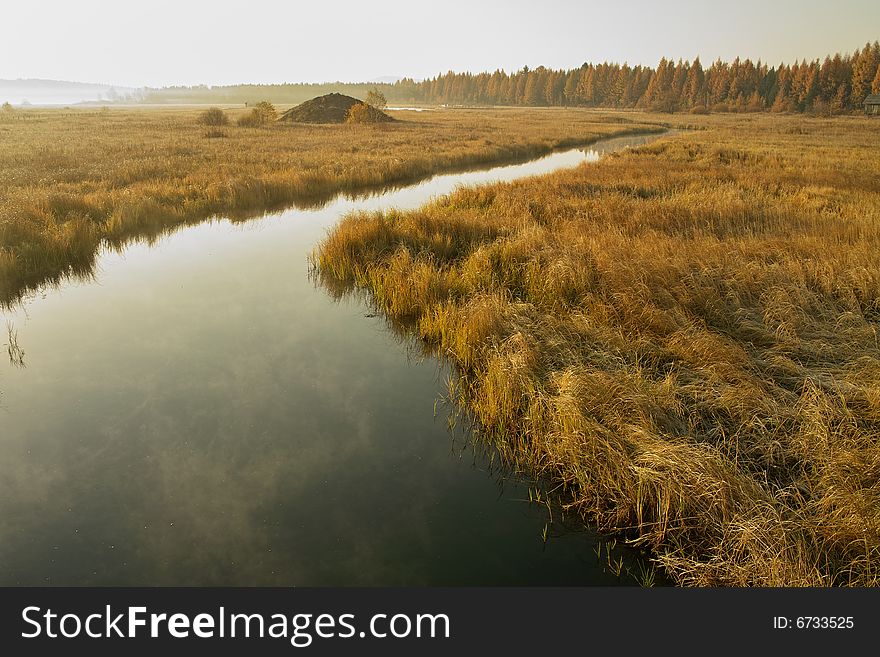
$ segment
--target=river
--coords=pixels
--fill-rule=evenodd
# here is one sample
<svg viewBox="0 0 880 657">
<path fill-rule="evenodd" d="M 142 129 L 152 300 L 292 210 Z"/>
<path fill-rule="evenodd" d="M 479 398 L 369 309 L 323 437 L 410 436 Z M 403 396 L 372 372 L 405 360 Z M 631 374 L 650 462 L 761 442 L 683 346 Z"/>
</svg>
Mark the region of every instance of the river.
<svg viewBox="0 0 880 657">
<path fill-rule="evenodd" d="M 446 390 L 446 370 L 434 358 L 423 358 L 357 298 L 336 301 L 309 278 L 307 256 L 340 216 L 355 209 L 414 208 L 461 185 L 520 178 L 596 160 L 604 152 L 645 143 L 656 136 L 609 139 L 587 148 L 555 153 L 527 163 L 434 177 L 418 184 L 358 198 L 339 197 L 319 209 L 294 209 L 246 222 L 210 221 L 166 235 L 154 244 L 133 243 L 120 252 L 102 252 L 94 280 L 68 282 L 33 297 L 0 318 L 14 328 L 25 365 L 0 364 L 0 585 L 580 585 L 633 583 L 632 576 L 617 577 L 596 554 L 598 537 L 590 531 L 569 529 L 543 505 L 529 503 L 528 483 L 502 476 L 462 430 L 448 428 L 446 407 L 434 404 Z M 638 566 L 639 555 L 616 549 L 614 556 Z"/>
</svg>

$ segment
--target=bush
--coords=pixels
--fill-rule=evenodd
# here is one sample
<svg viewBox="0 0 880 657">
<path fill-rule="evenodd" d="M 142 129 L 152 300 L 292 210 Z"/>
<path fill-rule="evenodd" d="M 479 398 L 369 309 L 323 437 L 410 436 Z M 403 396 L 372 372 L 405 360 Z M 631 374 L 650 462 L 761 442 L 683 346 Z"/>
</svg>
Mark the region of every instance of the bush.
<svg viewBox="0 0 880 657">
<path fill-rule="evenodd" d="M 10 113 L 14 111 L 14 109 L 12 105 L 7 101 L 8 102 L 4 102 L 0 108 L 3 112 L 8 113 Z"/>
<path fill-rule="evenodd" d="M 211 107 L 200 114 L 198 120 L 201 125 L 210 126 L 224 126 L 229 124 L 229 119 L 222 109 L 215 107 Z"/>
<path fill-rule="evenodd" d="M 274 121 L 277 116 L 277 112 L 274 106 L 267 101 L 261 101 L 247 114 L 241 117 L 237 120 L 237 124 L 242 127 L 260 127 Z"/>
<path fill-rule="evenodd" d="M 236 122 L 239 127 L 258 127 L 262 125 L 259 116 L 252 111 L 238 118 Z"/>
<path fill-rule="evenodd" d="M 346 122 L 353 124 L 366 124 L 379 123 L 386 119 L 383 113 L 371 105 L 362 102 L 353 105 L 349 108 L 346 118 Z"/>
<path fill-rule="evenodd" d="M 263 123 L 269 123 L 275 121 L 277 117 L 277 113 L 273 104 L 267 101 L 260 101 L 251 112 L 259 116 Z"/>
<path fill-rule="evenodd" d="M 369 111 L 367 106 L 363 103 L 358 103 L 351 106 L 347 112 L 346 121 L 348 123 L 364 123 L 369 122 Z"/>
<path fill-rule="evenodd" d="M 254 121 L 252 113 L 249 113 L 242 115 L 237 118 L 235 122 L 237 126 L 242 127 L 254 127 Z"/>
<path fill-rule="evenodd" d="M 386 98 L 382 92 L 375 88 L 374 88 L 368 92 L 364 102 L 369 105 L 379 110 L 383 110 L 387 106 L 387 102 Z"/>
</svg>

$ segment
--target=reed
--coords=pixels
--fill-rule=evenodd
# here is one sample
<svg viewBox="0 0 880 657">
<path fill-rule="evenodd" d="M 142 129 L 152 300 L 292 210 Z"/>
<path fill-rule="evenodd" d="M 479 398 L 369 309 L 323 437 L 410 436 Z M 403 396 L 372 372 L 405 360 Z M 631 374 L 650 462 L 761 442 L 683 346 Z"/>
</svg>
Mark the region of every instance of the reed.
<svg viewBox="0 0 880 657">
<path fill-rule="evenodd" d="M 510 467 L 551 482 L 562 495 L 565 508 L 649 551 L 674 581 L 684 585 L 774 586 L 877 585 L 880 556 L 880 181 L 880 122 L 854 117 L 827 120 L 784 116 L 696 117 L 700 127 L 577 169 L 517 182 L 462 189 L 415 211 L 348 215 L 312 256 L 317 273 L 335 290 L 366 289 L 377 307 L 458 367 L 452 395 Z"/>
<path fill-rule="evenodd" d="M 11 365 L 18 368 L 25 368 L 25 353 L 18 342 L 18 334 L 11 323 L 7 321 L 7 341 L 4 346 L 6 346 L 9 360 Z"/>
<path fill-rule="evenodd" d="M 0 304 L 9 305 L 29 290 L 73 276 L 89 276 L 101 246 L 119 247 L 134 239 L 151 240 L 174 228 L 216 216 L 247 217 L 293 205 L 311 206 L 325 202 L 340 192 L 355 193 L 423 178 L 435 173 L 511 159 L 528 158 L 571 144 L 585 144 L 604 136 L 657 128 L 634 121 L 586 111 L 440 111 L 402 114 L 403 121 L 380 125 L 304 125 L 275 123 L 252 128 L 233 125 L 249 110 L 180 108 L 147 109 L 107 108 L 100 110 L 81 109 L 21 110 L 0 114 Z"/>
</svg>

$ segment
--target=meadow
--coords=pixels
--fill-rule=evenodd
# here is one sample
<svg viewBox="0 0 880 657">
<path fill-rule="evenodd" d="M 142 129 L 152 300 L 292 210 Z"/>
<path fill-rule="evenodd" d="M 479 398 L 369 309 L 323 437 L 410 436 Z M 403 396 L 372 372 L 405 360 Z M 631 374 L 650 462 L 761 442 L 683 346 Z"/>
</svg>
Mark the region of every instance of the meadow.
<svg viewBox="0 0 880 657">
<path fill-rule="evenodd" d="M 89 276 L 101 247 L 120 248 L 133 239 L 152 239 L 175 227 L 217 216 L 242 218 L 292 205 L 317 206 L 339 192 L 358 193 L 384 186 L 408 183 L 440 172 L 502 161 L 530 158 L 558 148 L 586 144 L 604 136 L 659 129 L 632 118 L 568 110 L 551 111 L 495 110 L 397 112 L 398 122 L 385 125 L 328 125 L 276 124 L 250 128 L 234 125 L 249 109 L 226 108 L 231 125 L 211 128 L 198 123 L 203 107 L 142 108 L 138 107 L 4 110 L 0 111 L 0 304 L 11 304 L 29 291 L 74 276 Z"/>
<path fill-rule="evenodd" d="M 365 293 L 390 320 L 457 366 L 450 396 L 510 468 L 551 481 L 558 504 L 645 549 L 681 585 L 764 586 L 880 585 L 880 197 L 880 121 L 859 117 L 827 119 L 764 114 L 687 117 L 696 127 L 590 165 L 524 181 L 462 189 L 413 212 L 355 213 L 338 224 L 312 256 L 317 275 L 336 293 Z"/>
</svg>

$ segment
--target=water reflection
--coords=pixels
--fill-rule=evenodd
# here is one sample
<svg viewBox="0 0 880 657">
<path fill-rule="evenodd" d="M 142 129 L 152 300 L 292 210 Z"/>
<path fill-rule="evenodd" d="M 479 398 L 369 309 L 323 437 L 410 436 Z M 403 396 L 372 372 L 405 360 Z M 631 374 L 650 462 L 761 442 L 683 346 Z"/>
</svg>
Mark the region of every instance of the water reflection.
<svg viewBox="0 0 880 657">
<path fill-rule="evenodd" d="M 556 532 L 562 525 L 552 525 L 544 542 L 547 508 L 529 503 L 528 483 L 507 480 L 460 423 L 450 441 L 447 410 L 434 404 L 451 373 L 445 365 L 400 346 L 400 338 L 358 298 L 334 299 L 308 279 L 306 256 L 340 215 L 350 210 L 416 206 L 461 184 L 516 178 L 583 161 L 585 153 L 575 150 L 530 163 L 435 178 L 411 187 L 361 199 L 338 198 L 320 208 L 290 211 L 248 223 L 209 221 L 158 240 L 100 254 L 93 281 L 72 281 L 3 313 L 27 347 L 27 368 L 3 367 L 4 407 L 0 414 L 0 585 L 233 585 L 612 584 L 620 581 L 594 554 L 595 537 L 588 532 Z"/>
<path fill-rule="evenodd" d="M 25 353 L 18 342 L 18 334 L 11 322 L 7 322 L 7 341 L 4 345 L 7 349 L 8 356 L 10 364 L 14 367 L 22 368 L 25 367 Z"/>
<path fill-rule="evenodd" d="M 468 166 L 455 173 L 433 176 L 428 172 L 417 173 L 387 185 L 366 185 L 341 192 L 325 187 L 318 188 L 314 194 L 299 193 L 293 198 L 256 209 L 234 209 L 226 212 L 222 218 L 189 217 L 172 224 L 160 222 L 141 222 L 126 229 L 125 225 L 119 228 L 119 232 L 105 239 L 101 248 L 122 254 L 134 243 L 152 245 L 180 230 L 211 221 L 247 222 L 289 209 L 309 211 L 320 210 L 344 200 L 350 204 L 372 199 L 399 198 L 401 191 L 403 200 L 414 199 L 420 204 L 425 192 L 448 190 L 448 180 L 458 178 L 465 184 L 473 184 L 490 180 L 508 180 L 528 175 L 535 175 L 558 168 L 574 166 L 584 161 L 595 162 L 604 153 L 643 143 L 657 137 L 653 135 L 633 135 L 600 141 L 588 147 L 563 150 L 535 159 L 513 157 L 504 164 L 493 162 Z M 51 271 L 39 269 L 23 273 L 11 280 L 0 279 L 0 309 L 8 310 L 27 302 L 34 296 L 70 282 L 94 282 L 102 254 L 85 250 L 77 253 L 73 260 Z"/>
</svg>

